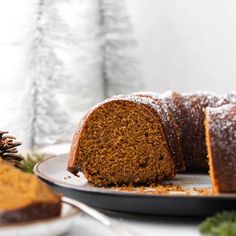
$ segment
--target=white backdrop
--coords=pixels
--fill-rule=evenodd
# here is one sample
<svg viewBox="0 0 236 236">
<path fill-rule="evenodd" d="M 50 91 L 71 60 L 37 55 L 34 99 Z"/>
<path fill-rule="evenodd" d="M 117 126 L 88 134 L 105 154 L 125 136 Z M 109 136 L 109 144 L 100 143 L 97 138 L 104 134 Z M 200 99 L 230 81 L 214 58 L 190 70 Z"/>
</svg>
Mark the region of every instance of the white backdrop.
<svg viewBox="0 0 236 236">
<path fill-rule="evenodd" d="M 0 129 L 9 130 L 26 143 L 27 137 L 27 132 L 33 137 L 31 130 L 32 121 L 39 120 L 37 130 L 44 130 L 43 135 L 54 142 L 56 138 L 51 138 L 50 121 L 59 126 L 58 116 L 55 112 L 57 108 L 62 111 L 66 110 L 65 124 L 73 124 L 69 135 L 60 134 L 63 138 L 71 136 L 75 125 L 79 122 L 81 115 L 91 106 L 103 99 L 104 74 L 111 75 L 109 82 L 111 86 L 109 95 L 142 89 L 160 92 L 170 89 L 180 91 L 209 90 L 214 92 L 221 93 L 236 89 L 236 1 L 230 0 L 195 0 L 125 0 L 121 1 L 111 0 L 102 1 L 96 0 L 49 0 L 23 0 L 19 2 L 14 0 L 8 0 L 1 4 L 0 13 L 0 103 L 1 108 Z M 50 47 L 41 47 L 41 51 L 45 53 L 46 48 L 46 57 L 51 63 L 39 65 L 40 69 L 36 71 L 37 63 L 29 64 L 29 59 L 35 56 L 34 51 L 39 52 L 32 45 L 33 41 L 42 42 L 34 39 L 34 32 L 42 32 L 37 30 L 37 22 L 42 27 L 53 30 L 45 42 L 50 43 Z M 118 60 L 127 57 L 125 52 L 130 44 L 132 51 L 138 52 L 144 87 L 138 76 L 126 77 L 128 70 L 135 71 L 126 60 Z M 106 21 L 111 28 L 102 39 L 110 47 L 101 47 L 101 36 L 104 30 L 100 23 L 101 1 L 112 6 L 106 15 L 112 19 Z M 37 16 L 40 2 L 47 2 L 51 8 L 44 12 L 42 20 L 38 21 Z M 35 85 L 37 71 L 46 76 L 36 80 L 44 89 L 27 89 L 27 83 Z M 56 70 L 57 61 L 47 55 L 54 55 L 58 50 L 63 67 Z M 59 77 L 58 88 L 50 85 L 49 80 Z M 109 68 L 104 71 L 101 61 L 107 57 L 106 64 Z M 32 105 L 31 101 L 37 90 L 37 104 Z M 135 34 L 133 39 L 132 25 L 129 20 L 129 15 L 134 26 Z M 120 2 L 127 3 L 127 10 L 122 6 L 118 7 Z M 112 50 L 115 41 L 119 41 L 118 47 Z M 136 39 L 139 45 L 138 50 L 134 47 Z M 59 103 L 54 103 L 55 97 Z M 26 95 L 23 100 L 24 90 Z M 115 25 L 109 25 L 111 21 Z M 31 68 L 34 74 L 30 74 Z M 61 133 L 61 129 L 56 129 Z"/>
<path fill-rule="evenodd" d="M 230 0 L 225 1 L 221 0 L 150 0 L 146 1 L 142 0 L 127 0 L 132 19 L 136 32 L 139 44 L 139 52 L 142 63 L 143 77 L 145 81 L 147 89 L 151 90 L 162 91 L 169 89 L 173 89 L 181 91 L 204 90 L 208 90 L 219 93 L 225 92 L 236 89 L 236 1 Z"/>
<path fill-rule="evenodd" d="M 138 63 L 136 59 L 136 41 L 133 35 L 133 29 L 126 6 L 126 0 L 23 0 L 19 2 L 12 0 L 2 2 L 0 10 L 0 105 L 1 109 L 0 124 L 0 130 L 11 130 L 28 148 L 63 142 L 71 140 L 72 135 L 81 117 L 89 108 L 109 96 L 137 91 L 143 88 Z"/>
</svg>

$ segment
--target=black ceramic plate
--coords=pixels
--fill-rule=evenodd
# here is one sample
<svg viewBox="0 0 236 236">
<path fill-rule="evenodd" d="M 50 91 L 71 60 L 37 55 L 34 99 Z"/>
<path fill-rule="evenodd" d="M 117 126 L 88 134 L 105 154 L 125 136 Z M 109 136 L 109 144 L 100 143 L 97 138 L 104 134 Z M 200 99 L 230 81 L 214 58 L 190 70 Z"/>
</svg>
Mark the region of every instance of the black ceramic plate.
<svg viewBox="0 0 236 236">
<path fill-rule="evenodd" d="M 167 194 L 158 194 L 155 188 L 146 188 L 141 191 L 138 188 L 131 191 L 111 188 L 103 188 L 95 187 L 88 183 L 80 172 L 80 179 L 66 171 L 67 156 L 56 156 L 43 161 L 37 164 L 34 169 L 34 173 L 51 185 L 57 191 L 62 193 L 67 196 L 83 202 L 93 207 L 109 210 L 130 213 L 134 213 L 154 215 L 183 216 L 202 216 L 211 215 L 218 211 L 227 210 L 236 210 L 236 194 L 204 195 L 200 195 L 198 191 L 194 191 L 194 189 L 211 189 L 210 179 L 207 174 L 178 174 L 174 180 L 170 182 L 175 186 L 180 186 L 187 191 L 171 191 Z"/>
</svg>

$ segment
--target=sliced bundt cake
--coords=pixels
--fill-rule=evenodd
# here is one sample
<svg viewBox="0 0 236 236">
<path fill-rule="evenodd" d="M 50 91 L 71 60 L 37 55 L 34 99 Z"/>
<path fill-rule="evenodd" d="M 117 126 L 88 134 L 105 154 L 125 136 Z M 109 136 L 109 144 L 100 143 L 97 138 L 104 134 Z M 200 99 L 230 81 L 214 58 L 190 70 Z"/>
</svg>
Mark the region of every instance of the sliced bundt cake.
<svg viewBox="0 0 236 236">
<path fill-rule="evenodd" d="M 48 186 L 37 179 L 37 177 L 31 174 L 25 173 L 17 169 L 5 161 L 0 158 L 0 224 L 4 224 L 16 222 L 21 222 L 30 221 L 49 218 L 59 216 L 61 211 L 61 198 L 50 190 Z"/>
<path fill-rule="evenodd" d="M 220 107 L 225 104 L 231 104 L 236 103 L 236 93 L 232 92 L 223 96 L 219 96 L 206 92 L 198 92 L 187 94 L 181 94 L 169 91 L 165 93 L 160 94 L 149 92 L 141 92 L 135 93 L 129 96 L 119 96 L 111 98 L 96 106 L 88 112 L 80 124 L 74 136 L 68 164 L 68 170 L 76 175 L 80 170 L 90 182 L 100 186 L 130 184 L 155 184 L 166 178 L 172 178 L 176 172 L 180 172 L 185 170 L 205 170 L 209 169 L 207 154 L 206 135 L 205 130 L 207 126 L 207 136 L 208 152 L 210 157 L 211 175 L 215 176 L 218 170 L 218 163 L 215 168 L 212 159 L 221 159 L 214 153 L 218 147 L 212 146 L 214 134 L 210 127 L 217 121 L 215 112 L 222 111 L 213 108 Z M 228 118 L 225 116 L 227 120 L 234 119 L 233 115 Z M 206 114 L 205 109 L 211 107 Z M 207 121 L 204 120 L 207 113 Z M 222 187 L 213 187 L 219 189 Z M 230 145 L 235 145 L 234 142 Z"/>
<path fill-rule="evenodd" d="M 211 179 L 214 192 L 236 192 L 236 105 L 229 104 L 216 108 L 207 108 L 206 113 L 205 125 L 206 135 L 206 141 L 208 152 Z"/>
<path fill-rule="evenodd" d="M 175 168 L 174 161 L 169 151 L 168 145 L 163 127 L 163 119 L 161 114 L 160 105 L 147 98 L 143 98 L 135 96 L 118 96 L 107 100 L 93 108 L 85 115 L 76 132 L 73 139 L 68 166 L 68 170 L 74 174 L 82 171 L 89 182 L 100 186 L 130 184 L 148 184 L 157 183 L 166 178 L 172 178 L 175 174 Z"/>
</svg>

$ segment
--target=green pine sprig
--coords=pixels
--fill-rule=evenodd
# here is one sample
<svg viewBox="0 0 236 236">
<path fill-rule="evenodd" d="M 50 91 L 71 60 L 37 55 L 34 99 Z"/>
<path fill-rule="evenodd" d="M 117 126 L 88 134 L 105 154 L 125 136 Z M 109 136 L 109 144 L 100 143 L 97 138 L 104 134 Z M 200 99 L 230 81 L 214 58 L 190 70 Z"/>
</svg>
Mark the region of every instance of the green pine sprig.
<svg viewBox="0 0 236 236">
<path fill-rule="evenodd" d="M 37 163 L 45 158 L 45 155 L 41 154 L 27 154 L 23 161 L 22 162 L 23 168 L 22 166 L 23 171 L 30 173 L 33 173 L 33 169 L 34 167 Z"/>
<path fill-rule="evenodd" d="M 199 228 L 202 235 L 205 236 L 235 236 L 236 234 L 236 212 L 233 211 L 229 212 L 225 211 L 221 213 L 218 213 L 215 215 L 206 219 L 203 223 L 201 223 Z"/>
</svg>

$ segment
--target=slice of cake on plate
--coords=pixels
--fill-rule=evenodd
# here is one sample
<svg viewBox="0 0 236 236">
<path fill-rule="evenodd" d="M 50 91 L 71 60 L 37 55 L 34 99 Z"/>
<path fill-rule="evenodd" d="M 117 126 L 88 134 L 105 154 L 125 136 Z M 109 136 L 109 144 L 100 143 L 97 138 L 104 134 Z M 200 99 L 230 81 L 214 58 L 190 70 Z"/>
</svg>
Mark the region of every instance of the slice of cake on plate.
<svg viewBox="0 0 236 236">
<path fill-rule="evenodd" d="M 61 212 L 61 197 L 53 192 L 46 184 L 42 182 L 35 176 L 33 174 L 25 173 L 17 169 L 7 162 L 0 158 L 0 224 L 6 224 L 16 222 L 22 222 L 45 219 L 53 217 L 59 216 Z"/>
</svg>

